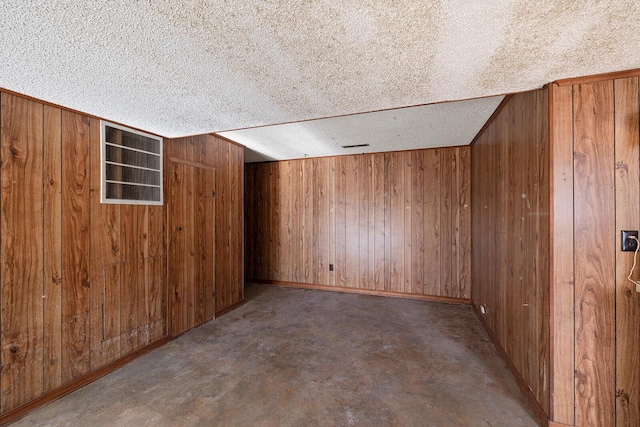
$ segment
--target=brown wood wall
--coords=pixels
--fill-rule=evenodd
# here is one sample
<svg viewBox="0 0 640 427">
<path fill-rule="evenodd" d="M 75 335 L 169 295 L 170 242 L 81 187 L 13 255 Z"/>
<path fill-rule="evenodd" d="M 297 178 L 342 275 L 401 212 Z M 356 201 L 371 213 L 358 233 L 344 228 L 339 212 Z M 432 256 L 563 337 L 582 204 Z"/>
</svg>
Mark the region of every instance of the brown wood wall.
<svg viewBox="0 0 640 427">
<path fill-rule="evenodd" d="M 196 136 L 165 141 L 165 210 L 169 249 L 168 280 L 171 298 L 171 332 L 176 335 L 214 318 L 216 314 L 242 301 L 244 296 L 242 260 L 243 194 L 244 148 L 211 135 Z"/>
<path fill-rule="evenodd" d="M 71 383 L 168 336 L 196 326 L 239 303 L 243 297 L 242 237 L 244 148 L 210 135 L 165 141 L 165 190 L 165 209 L 161 206 L 101 204 L 100 199 L 100 120 L 0 91 L 0 173 L 0 416 Z M 164 234 L 172 199 L 179 201 L 187 237 L 182 239 L 182 251 L 175 259 L 167 256 L 167 236 L 175 243 L 177 233 Z M 168 289 L 180 299 L 168 299 Z M 171 157 L 187 162 L 174 163 Z M 179 253 L 173 245 L 171 254 Z M 172 274 L 167 282 L 167 270 Z"/>
<path fill-rule="evenodd" d="M 162 264 L 164 257 L 162 207 L 109 205 L 100 203 L 100 120 L 2 92 L 0 96 L 1 107 L 0 246 L 0 314 L 1 414 L 9 411 L 162 338 L 167 332 L 165 286 Z"/>
<path fill-rule="evenodd" d="M 472 293 L 474 305 L 486 308 L 484 319 L 544 412 L 550 413 L 550 265 L 549 255 L 550 233 L 549 224 L 550 206 L 548 96 L 545 89 L 513 96 L 472 146 L 472 218 L 473 240 L 472 267 Z"/>
<path fill-rule="evenodd" d="M 245 174 L 246 250 L 246 274 L 249 279 L 298 283 L 376 291 L 470 299 L 470 147 L 449 148 L 296 160 L 247 165 Z"/>
<path fill-rule="evenodd" d="M 558 382 L 555 421 L 582 426 L 635 426 L 640 424 L 640 295 L 634 291 L 634 285 L 626 279 L 633 264 L 634 253 L 620 251 L 620 230 L 640 230 L 639 120 L 639 90 L 638 76 L 589 82 L 552 88 L 554 111 L 554 145 L 565 149 L 558 149 L 554 161 L 562 171 L 562 178 L 570 183 L 558 197 L 564 198 L 564 213 L 555 214 L 554 225 L 557 234 L 573 239 L 558 246 L 572 247 L 573 259 L 557 272 L 553 306 L 560 307 L 553 323 L 564 341 L 554 340 L 557 363 Z M 573 216 L 573 222 L 561 221 L 568 216 Z M 638 280 L 640 276 L 636 270 L 633 279 Z M 556 258 L 564 255 L 556 251 Z"/>
</svg>

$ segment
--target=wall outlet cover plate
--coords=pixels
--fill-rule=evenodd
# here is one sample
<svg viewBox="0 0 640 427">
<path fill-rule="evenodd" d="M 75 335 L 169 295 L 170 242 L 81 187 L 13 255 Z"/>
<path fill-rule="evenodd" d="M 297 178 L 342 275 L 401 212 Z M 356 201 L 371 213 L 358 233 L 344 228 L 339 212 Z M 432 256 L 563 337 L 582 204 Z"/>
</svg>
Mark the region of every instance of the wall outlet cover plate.
<svg viewBox="0 0 640 427">
<path fill-rule="evenodd" d="M 621 230 L 621 251 L 629 251 L 634 252 L 638 247 L 638 230 Z"/>
</svg>

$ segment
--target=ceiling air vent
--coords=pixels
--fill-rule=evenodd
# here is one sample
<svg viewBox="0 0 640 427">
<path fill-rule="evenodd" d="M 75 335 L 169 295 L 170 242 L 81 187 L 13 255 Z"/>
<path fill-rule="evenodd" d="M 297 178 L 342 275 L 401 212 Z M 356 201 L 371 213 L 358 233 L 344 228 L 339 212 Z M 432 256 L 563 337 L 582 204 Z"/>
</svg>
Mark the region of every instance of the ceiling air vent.
<svg viewBox="0 0 640 427">
<path fill-rule="evenodd" d="M 349 145 L 345 145 L 341 147 L 345 149 L 351 148 L 354 148 L 367 147 L 371 145 L 367 143 L 365 144 L 361 144 Z"/>
</svg>

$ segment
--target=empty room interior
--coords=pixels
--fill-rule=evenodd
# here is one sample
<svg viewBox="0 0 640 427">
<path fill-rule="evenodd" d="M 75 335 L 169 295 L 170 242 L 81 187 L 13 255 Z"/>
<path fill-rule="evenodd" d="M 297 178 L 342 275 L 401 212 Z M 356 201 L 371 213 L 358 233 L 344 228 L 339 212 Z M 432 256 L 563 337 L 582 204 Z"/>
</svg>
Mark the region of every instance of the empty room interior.
<svg viewBox="0 0 640 427">
<path fill-rule="evenodd" d="M 627 426 L 640 426 L 640 266 L 636 269 L 640 206 L 640 4 L 632 1 L 366 1 L 70 1 L 8 0 L 0 8 L 0 425 L 204 425 Z"/>
</svg>

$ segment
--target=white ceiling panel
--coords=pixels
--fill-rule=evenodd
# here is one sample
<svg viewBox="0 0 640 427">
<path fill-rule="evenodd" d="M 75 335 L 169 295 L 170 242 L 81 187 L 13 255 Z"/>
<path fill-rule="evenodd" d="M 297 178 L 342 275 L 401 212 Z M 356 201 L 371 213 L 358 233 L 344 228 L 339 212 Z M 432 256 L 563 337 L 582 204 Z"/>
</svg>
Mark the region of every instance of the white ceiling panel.
<svg viewBox="0 0 640 427">
<path fill-rule="evenodd" d="M 326 156 L 344 154 L 367 153 L 464 145 L 469 144 L 497 107 L 504 97 L 500 96 L 487 98 L 397 109 L 338 117 L 219 133 L 220 135 L 244 145 L 252 151 L 247 151 L 247 162 Z M 351 148 L 342 148 L 353 145 L 359 146 Z"/>
</svg>

